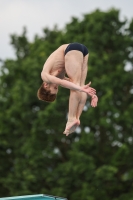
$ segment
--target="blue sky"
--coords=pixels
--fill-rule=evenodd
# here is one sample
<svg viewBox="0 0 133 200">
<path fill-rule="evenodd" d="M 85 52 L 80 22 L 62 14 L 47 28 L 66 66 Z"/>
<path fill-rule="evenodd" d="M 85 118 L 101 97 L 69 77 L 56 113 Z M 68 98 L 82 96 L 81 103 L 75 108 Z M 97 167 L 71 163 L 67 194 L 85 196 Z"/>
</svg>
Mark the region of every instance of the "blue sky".
<svg viewBox="0 0 133 200">
<path fill-rule="evenodd" d="M 9 35 L 14 33 L 21 34 L 24 26 L 26 26 L 28 31 L 28 38 L 32 41 L 35 34 L 42 35 L 42 29 L 46 27 L 53 28 L 56 23 L 59 28 L 64 28 L 65 24 L 70 22 L 72 15 L 76 17 L 81 18 L 83 14 L 89 13 L 93 11 L 98 8 L 101 10 L 106 11 L 113 7 L 120 10 L 121 15 L 119 16 L 124 19 L 125 17 L 129 19 L 133 18 L 133 0 L 113 0 L 109 1 L 105 0 L 6 0 L 2 1 L 0 1 L 0 59 L 14 58 L 14 52 L 10 44 L 10 39 Z"/>
</svg>

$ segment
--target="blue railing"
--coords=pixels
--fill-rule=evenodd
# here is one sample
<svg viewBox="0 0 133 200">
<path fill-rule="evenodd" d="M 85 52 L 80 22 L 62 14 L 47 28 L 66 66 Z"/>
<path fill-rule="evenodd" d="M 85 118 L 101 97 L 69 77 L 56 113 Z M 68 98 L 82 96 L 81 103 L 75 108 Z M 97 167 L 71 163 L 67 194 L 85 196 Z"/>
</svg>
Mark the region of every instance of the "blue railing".
<svg viewBox="0 0 133 200">
<path fill-rule="evenodd" d="M 37 195 L 30 195 L 20 196 L 10 197 L 6 197 L 0 198 L 0 200 L 68 200 L 66 198 L 53 196 L 49 195 L 41 194 Z"/>
</svg>

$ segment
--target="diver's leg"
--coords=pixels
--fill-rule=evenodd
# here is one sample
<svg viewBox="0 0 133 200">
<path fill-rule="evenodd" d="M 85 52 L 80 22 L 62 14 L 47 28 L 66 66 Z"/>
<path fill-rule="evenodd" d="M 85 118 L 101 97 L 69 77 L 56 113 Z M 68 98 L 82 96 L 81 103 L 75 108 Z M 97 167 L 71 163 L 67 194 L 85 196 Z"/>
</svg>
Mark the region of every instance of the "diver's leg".
<svg viewBox="0 0 133 200">
<path fill-rule="evenodd" d="M 86 103 L 87 97 L 88 97 L 86 93 L 80 93 L 80 99 L 77 111 L 76 117 L 79 121 L 80 119 L 80 117 L 82 113 L 84 107 Z M 83 64 L 81 72 L 81 77 L 80 84 L 81 86 L 85 85 L 86 78 L 88 69 L 87 63 L 88 65 L 88 57 L 89 55 L 88 54 L 84 57 Z"/>
<path fill-rule="evenodd" d="M 69 106 L 68 119 L 64 133 L 65 134 L 67 135 L 75 131 L 75 130 L 80 123 L 80 117 L 87 99 L 87 94 L 85 93 L 73 91 L 70 91 Z M 81 66 L 77 65 L 76 65 L 78 73 L 79 71 L 78 78 L 77 80 L 75 77 L 69 76 L 71 77 L 73 82 L 76 82 L 76 84 L 83 85 L 85 84 L 86 77 L 87 73 L 87 69 L 88 55 L 81 61 L 83 62 L 79 65 Z M 70 63 L 69 66 L 70 68 Z"/>
<path fill-rule="evenodd" d="M 81 73 L 83 62 L 83 56 L 82 52 L 73 50 L 67 53 L 65 57 L 65 69 L 68 76 L 71 80 L 74 83 L 78 85 L 82 84 L 81 83 Z M 70 90 L 69 104 L 68 119 L 64 133 L 64 134 L 68 135 L 69 133 L 74 131 L 77 126 L 79 125 L 79 119 L 78 121 L 76 117 L 77 115 L 77 110 L 79 106 L 81 92 L 76 91 L 72 90 Z"/>
</svg>

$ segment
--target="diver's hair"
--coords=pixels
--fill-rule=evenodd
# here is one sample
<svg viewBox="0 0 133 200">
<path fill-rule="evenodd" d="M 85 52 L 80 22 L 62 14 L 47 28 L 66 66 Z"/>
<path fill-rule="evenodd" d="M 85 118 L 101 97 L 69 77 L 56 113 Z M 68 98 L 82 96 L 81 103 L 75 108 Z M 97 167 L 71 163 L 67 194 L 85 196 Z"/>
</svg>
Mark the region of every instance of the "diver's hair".
<svg viewBox="0 0 133 200">
<path fill-rule="evenodd" d="M 38 99 L 44 101 L 49 102 L 53 102 L 56 98 L 56 94 L 51 94 L 50 90 L 49 90 L 45 88 L 44 87 L 44 82 L 39 89 L 38 88 L 37 95 Z"/>
</svg>

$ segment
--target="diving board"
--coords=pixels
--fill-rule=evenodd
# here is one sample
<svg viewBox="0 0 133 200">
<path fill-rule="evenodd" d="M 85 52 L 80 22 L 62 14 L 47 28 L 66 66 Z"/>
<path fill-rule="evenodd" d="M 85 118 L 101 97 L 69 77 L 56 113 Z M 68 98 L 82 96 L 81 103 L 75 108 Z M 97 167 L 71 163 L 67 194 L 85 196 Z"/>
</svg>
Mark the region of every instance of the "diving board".
<svg viewBox="0 0 133 200">
<path fill-rule="evenodd" d="M 68 200 L 66 198 L 53 196 L 49 195 L 41 194 L 37 195 L 30 195 L 20 196 L 10 197 L 6 197 L 0 198 L 0 200 Z"/>
</svg>

